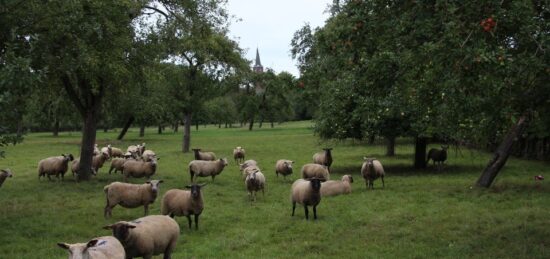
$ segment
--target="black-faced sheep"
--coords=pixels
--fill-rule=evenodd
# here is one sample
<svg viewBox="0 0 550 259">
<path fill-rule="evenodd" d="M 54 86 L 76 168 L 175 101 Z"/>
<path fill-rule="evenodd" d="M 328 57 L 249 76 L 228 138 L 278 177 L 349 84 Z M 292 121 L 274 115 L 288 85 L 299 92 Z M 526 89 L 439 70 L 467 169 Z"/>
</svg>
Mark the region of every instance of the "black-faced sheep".
<svg viewBox="0 0 550 259">
<path fill-rule="evenodd" d="M 204 152 L 200 150 L 202 149 L 192 149 L 194 152 L 194 159 L 197 160 L 212 161 L 216 160 L 216 155 L 212 152 Z"/>
<path fill-rule="evenodd" d="M 148 215 L 148 205 L 154 203 L 159 191 L 159 184 L 163 182 L 162 180 L 152 180 L 147 182 L 144 184 L 131 184 L 118 182 L 114 182 L 104 187 L 104 191 L 106 195 L 106 205 L 104 209 L 104 214 L 105 218 L 112 216 L 112 209 L 117 205 L 127 208 L 135 208 L 140 206 L 144 206 L 144 214 Z"/>
<path fill-rule="evenodd" d="M 377 178 L 381 178 L 382 184 L 383 182 L 383 187 L 385 187 L 384 179 L 385 173 L 382 165 L 378 159 L 374 158 L 370 158 L 364 157 L 364 162 L 361 169 L 361 173 L 365 181 L 367 190 L 369 187 L 374 188 L 373 183 Z"/>
<path fill-rule="evenodd" d="M 308 206 L 313 206 L 314 219 L 317 219 L 317 215 L 316 206 L 320 203 L 321 199 L 320 189 L 321 187 L 321 180 L 316 178 L 312 178 L 307 180 L 301 179 L 296 180 L 293 184 L 291 188 L 292 215 L 293 217 L 295 213 L 296 203 L 304 205 L 306 221 L 308 218 Z"/>
<path fill-rule="evenodd" d="M 266 179 L 264 175 L 259 171 L 254 171 L 246 176 L 245 183 L 246 187 L 248 191 L 250 200 L 255 201 L 256 201 L 256 192 L 260 191 L 261 190 L 263 195 L 265 194 L 264 192 L 266 181 Z"/>
<path fill-rule="evenodd" d="M 185 186 L 190 190 L 186 190 L 172 189 L 167 191 L 164 195 L 162 199 L 161 213 L 164 215 L 168 215 L 172 218 L 176 216 L 186 216 L 188 220 L 189 229 L 191 229 L 192 225 L 191 215 L 194 215 L 195 223 L 195 229 L 199 230 L 198 229 L 199 216 L 202 212 L 204 207 L 202 194 L 201 190 L 206 184 L 201 184 L 191 183 L 193 184 Z"/>
<path fill-rule="evenodd" d="M 68 168 L 68 162 L 74 160 L 73 154 L 62 154 L 61 156 L 51 157 L 41 160 L 38 164 L 38 172 L 39 180 L 43 176 L 47 176 L 49 180 L 51 180 L 50 175 L 55 175 L 58 179 L 60 174 L 62 180 Z"/>
<path fill-rule="evenodd" d="M 215 176 L 219 174 L 223 171 L 224 167 L 228 165 L 227 158 L 222 158 L 215 161 L 192 160 L 189 164 L 189 171 L 191 179 L 191 182 L 194 182 L 196 177 L 206 177 L 211 176 L 214 181 Z"/>
<path fill-rule="evenodd" d="M 291 174 L 293 173 L 292 166 L 294 162 L 290 160 L 286 160 L 282 159 L 277 161 L 275 167 L 275 171 L 278 178 L 279 174 L 283 175 L 283 176 L 286 181 L 286 176 Z"/>
<path fill-rule="evenodd" d="M 13 176 L 11 170 L 7 169 L 1 169 L 0 172 L 0 188 L 7 177 L 11 177 Z"/>
<path fill-rule="evenodd" d="M 125 249 L 126 254 L 126 258 L 142 257 L 146 259 L 150 259 L 155 255 L 164 254 L 164 258 L 171 258 L 171 254 L 175 249 L 180 234 L 180 230 L 179 226 L 175 220 L 167 216 L 161 215 L 153 215 L 145 217 L 139 218 L 133 221 L 120 221 L 114 224 L 106 226 L 103 228 L 112 230 L 113 236 L 119 240 Z"/>
<path fill-rule="evenodd" d="M 243 179 L 246 179 L 247 176 L 252 173 L 255 172 L 261 171 L 261 169 L 256 165 L 252 165 L 247 167 L 242 170 L 242 175 Z"/>
<path fill-rule="evenodd" d="M 301 175 L 303 179 L 318 178 L 322 180 L 323 181 L 329 180 L 330 179 L 330 175 L 326 167 L 326 166 L 318 164 L 306 164 L 302 167 L 301 171 Z"/>
<path fill-rule="evenodd" d="M 438 170 L 442 170 L 443 165 L 447 158 L 447 151 L 448 147 L 447 145 L 443 145 L 441 146 L 441 150 L 433 148 L 428 151 L 426 163 L 428 163 L 431 158 L 432 158 L 434 167 L 437 165 Z"/>
<path fill-rule="evenodd" d="M 63 243 L 58 243 L 58 246 L 69 251 L 68 259 L 72 259 L 107 259 L 105 258 L 114 259 L 125 259 L 126 257 L 125 249 L 119 240 L 112 236 L 105 236 L 92 239 L 86 243 L 77 243 L 73 244 Z"/>
<path fill-rule="evenodd" d="M 129 177 L 140 178 L 145 177 L 149 179 L 156 173 L 157 165 L 157 160 L 161 159 L 154 159 L 150 161 L 146 162 L 144 161 L 128 159 L 123 165 L 124 182 L 127 182 Z"/>
<path fill-rule="evenodd" d="M 245 157 L 245 150 L 241 147 L 236 147 L 233 151 L 234 158 L 236 163 L 240 163 L 240 162 L 244 161 Z"/>
<path fill-rule="evenodd" d="M 323 148 L 324 151 L 323 152 L 319 152 L 313 155 L 313 163 L 322 165 L 326 166 L 329 171 L 330 171 L 330 167 L 333 161 L 332 155 L 331 152 L 332 148 Z"/>
<path fill-rule="evenodd" d="M 342 194 L 347 194 L 351 193 L 351 183 L 353 183 L 353 177 L 350 175 L 344 175 L 341 180 L 341 181 L 332 180 L 324 182 L 321 185 L 321 196 L 334 196 Z"/>
</svg>

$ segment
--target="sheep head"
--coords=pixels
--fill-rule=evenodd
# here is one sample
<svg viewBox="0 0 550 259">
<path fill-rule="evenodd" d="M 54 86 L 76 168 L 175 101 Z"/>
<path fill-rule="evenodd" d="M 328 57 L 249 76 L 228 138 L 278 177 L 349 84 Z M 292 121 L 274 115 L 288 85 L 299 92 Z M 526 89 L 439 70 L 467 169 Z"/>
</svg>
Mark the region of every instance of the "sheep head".
<svg viewBox="0 0 550 259">
<path fill-rule="evenodd" d="M 4 177 L 11 177 L 13 176 L 10 169 L 1 169 L 0 172 L 4 175 L 6 176 Z"/>
<path fill-rule="evenodd" d="M 195 199 L 199 197 L 200 197 L 201 193 L 201 188 L 205 186 L 207 183 L 200 184 L 194 183 L 190 185 L 185 186 L 187 187 L 186 188 L 190 189 L 191 193 L 191 196 Z"/>
<path fill-rule="evenodd" d="M 130 229 L 136 228 L 136 225 L 134 225 L 124 221 L 121 221 L 114 224 L 108 225 L 103 227 L 103 229 L 111 229 L 114 237 L 118 239 L 118 240 L 122 242 L 126 240 L 129 236 L 130 232 Z"/>
<path fill-rule="evenodd" d="M 322 180 L 318 178 L 314 178 L 316 177 L 308 179 L 309 182 L 310 180 L 310 185 L 313 190 L 315 191 L 319 191 L 321 187 L 321 182 Z"/>
</svg>

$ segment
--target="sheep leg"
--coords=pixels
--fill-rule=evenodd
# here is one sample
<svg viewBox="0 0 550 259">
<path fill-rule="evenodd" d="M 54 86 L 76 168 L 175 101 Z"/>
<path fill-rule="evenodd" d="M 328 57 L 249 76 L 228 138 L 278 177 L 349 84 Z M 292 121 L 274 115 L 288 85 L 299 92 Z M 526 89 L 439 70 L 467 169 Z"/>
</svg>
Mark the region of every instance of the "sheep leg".
<svg viewBox="0 0 550 259">
<path fill-rule="evenodd" d="M 308 217 L 309 212 L 307 207 L 308 206 L 304 204 L 305 213 L 306 219 L 306 220 L 310 219 Z"/>
<path fill-rule="evenodd" d="M 314 219 L 315 219 L 316 221 L 317 217 L 316 205 L 313 206 Z"/>
<path fill-rule="evenodd" d="M 212 177 L 212 181 L 214 181 L 215 177 L 215 175 L 210 176 Z"/>
<path fill-rule="evenodd" d="M 367 191 L 369 186 L 368 180 L 365 180 L 366 187 Z"/>
<path fill-rule="evenodd" d="M 112 210 L 114 206 L 112 208 L 109 204 L 109 203 L 108 201 L 104 209 L 104 217 L 107 218 L 112 216 Z"/>
<path fill-rule="evenodd" d="M 292 204 L 293 206 L 292 211 L 292 215 L 290 216 L 294 216 L 295 212 L 296 204 L 297 203 L 293 201 Z"/>
<path fill-rule="evenodd" d="M 199 215 L 200 214 L 196 214 L 194 215 L 195 221 L 195 229 L 198 230 Z"/>
<path fill-rule="evenodd" d="M 195 182 L 193 180 L 194 176 L 194 172 L 190 169 L 190 181 L 193 182 Z"/>
<path fill-rule="evenodd" d="M 52 180 L 49 174 L 47 174 L 48 180 L 51 181 Z"/>
<path fill-rule="evenodd" d="M 186 216 L 188 220 L 188 226 L 190 230 L 192 227 L 192 223 L 191 216 L 189 215 Z"/>
<path fill-rule="evenodd" d="M 384 178 L 385 177 L 381 176 L 381 180 L 383 184 L 383 188 L 385 188 Z"/>
<path fill-rule="evenodd" d="M 114 167 L 112 165 L 109 170 L 109 173 L 110 175 Z M 115 172 L 116 174 L 116 169 Z"/>
</svg>

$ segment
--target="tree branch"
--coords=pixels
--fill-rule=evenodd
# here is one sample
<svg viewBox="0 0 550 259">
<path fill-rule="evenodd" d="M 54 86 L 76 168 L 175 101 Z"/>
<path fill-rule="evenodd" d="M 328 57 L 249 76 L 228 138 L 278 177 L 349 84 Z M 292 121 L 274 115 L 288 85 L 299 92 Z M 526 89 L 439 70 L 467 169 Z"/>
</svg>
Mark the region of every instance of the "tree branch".
<svg viewBox="0 0 550 259">
<path fill-rule="evenodd" d="M 73 88 L 69 77 L 67 74 L 64 74 L 61 79 L 62 79 L 63 85 L 69 97 L 83 117 L 86 115 L 86 111 L 84 106 L 76 93 Z"/>
</svg>

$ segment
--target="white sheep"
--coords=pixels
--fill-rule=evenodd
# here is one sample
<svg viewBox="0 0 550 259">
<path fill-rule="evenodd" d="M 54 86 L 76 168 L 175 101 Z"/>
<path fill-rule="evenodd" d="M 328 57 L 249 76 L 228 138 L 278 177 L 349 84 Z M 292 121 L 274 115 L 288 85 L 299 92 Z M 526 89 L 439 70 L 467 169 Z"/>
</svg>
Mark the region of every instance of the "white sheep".
<svg viewBox="0 0 550 259">
<path fill-rule="evenodd" d="M 99 150 L 98 144 L 94 144 L 93 155 L 96 155 L 100 153 L 100 148 Z"/>
<path fill-rule="evenodd" d="M 215 176 L 219 174 L 223 171 L 224 167 L 228 165 L 227 158 L 222 158 L 215 161 L 192 160 L 189 164 L 189 169 L 191 180 L 191 182 L 194 182 L 196 177 L 206 177 L 211 176 L 214 181 Z"/>
<path fill-rule="evenodd" d="M 112 209 L 117 205 L 127 208 L 135 208 L 140 206 L 144 206 L 144 214 L 148 215 L 148 205 L 154 203 L 159 191 L 159 184 L 163 182 L 163 180 L 153 180 L 145 182 L 145 184 L 131 184 L 119 182 L 114 182 L 108 185 L 104 186 L 104 191 L 106 195 L 106 205 L 104 209 L 104 217 L 107 218 L 112 216 Z"/>
<path fill-rule="evenodd" d="M 246 179 L 247 176 L 254 172 L 257 172 L 262 170 L 256 165 L 252 165 L 247 167 L 242 170 L 242 175 L 243 179 Z"/>
<path fill-rule="evenodd" d="M 117 173 L 118 171 L 122 172 L 123 170 L 123 166 L 127 159 L 123 158 L 114 158 L 116 159 L 112 159 L 111 164 L 109 171 L 109 173 L 110 175 L 113 169 L 114 169 L 114 173 Z"/>
<path fill-rule="evenodd" d="M 131 221 L 120 221 L 114 224 L 105 226 L 104 229 L 108 229 L 112 230 L 113 236 L 121 242 L 126 252 L 126 258 L 142 257 L 146 259 L 150 259 L 155 255 L 164 254 L 164 258 L 171 258 L 171 254 L 175 249 L 180 234 L 180 230 L 179 226 L 175 220 L 167 216 L 161 215 L 151 215 Z"/>
<path fill-rule="evenodd" d="M 167 191 L 164 195 L 162 199 L 161 213 L 164 215 L 168 215 L 172 218 L 176 216 L 186 216 L 188 220 L 189 229 L 191 229 L 192 225 L 191 215 L 194 215 L 195 223 L 195 229 L 198 230 L 199 217 L 203 210 L 204 204 L 201 189 L 207 184 L 199 184 L 193 183 L 185 187 L 190 189 L 186 190 L 172 189 Z"/>
<path fill-rule="evenodd" d="M 283 176 L 286 181 L 286 176 L 291 174 L 293 173 L 292 166 L 294 162 L 290 160 L 289 160 L 282 159 L 277 161 L 275 167 L 275 171 L 278 178 L 279 174 L 283 175 Z"/>
<path fill-rule="evenodd" d="M 321 191 L 321 196 L 334 196 L 342 194 L 347 194 L 351 193 L 351 183 L 353 183 L 353 177 L 350 175 L 344 175 L 341 180 L 341 181 L 330 180 L 322 183 L 321 186 L 320 193 Z"/>
<path fill-rule="evenodd" d="M 124 153 L 120 148 L 112 147 L 109 143 L 108 148 L 109 146 L 111 151 L 110 156 L 113 157 L 123 157 L 124 155 Z"/>
<path fill-rule="evenodd" d="M 143 151 L 142 157 L 143 161 L 153 161 L 151 160 L 157 159 L 157 157 L 154 151 L 150 150 L 147 150 Z"/>
<path fill-rule="evenodd" d="M 302 167 L 301 171 L 301 175 L 303 179 L 307 179 L 315 177 L 320 179 L 323 181 L 325 181 L 330 179 L 330 175 L 328 171 L 326 166 L 318 164 L 306 164 Z"/>
<path fill-rule="evenodd" d="M 291 191 L 292 213 L 293 217 L 295 213 L 296 203 L 304 205 L 306 221 L 308 218 L 308 206 L 313 206 L 314 219 L 317 219 L 317 215 L 316 206 L 320 203 L 321 199 L 320 189 L 321 187 L 321 180 L 317 178 L 313 178 L 305 180 L 303 179 L 298 179 L 292 184 Z"/>
<path fill-rule="evenodd" d="M 109 157 L 108 153 L 104 152 L 100 152 L 99 154 L 93 156 L 92 159 L 92 166 L 91 166 L 93 174 L 96 175 L 105 162 Z M 74 175 L 79 173 L 80 166 L 79 162 L 80 158 L 74 160 L 71 165 L 71 171 L 73 175 L 74 177 Z"/>
<path fill-rule="evenodd" d="M 142 143 L 141 145 L 138 145 L 138 155 L 141 156 L 142 156 L 144 151 L 145 151 L 146 143 Z"/>
<path fill-rule="evenodd" d="M 69 251 L 68 259 L 107 259 L 105 258 L 113 259 L 125 259 L 126 255 L 124 247 L 118 239 L 112 236 L 104 236 L 102 237 L 97 237 L 92 239 L 86 243 L 77 243 L 73 244 L 63 243 L 57 243 L 58 246 Z"/>
<path fill-rule="evenodd" d="M 240 164 L 239 165 L 240 171 L 242 171 L 246 168 L 250 166 L 257 165 L 258 165 L 257 161 L 253 160 L 248 160 L 244 161 L 244 163 Z"/>
<path fill-rule="evenodd" d="M 13 175 L 10 169 L 1 169 L 0 172 L 0 188 L 7 177 L 13 177 Z"/>
<path fill-rule="evenodd" d="M 39 180 L 43 176 L 47 176 L 49 180 L 51 180 L 50 175 L 55 175 L 57 179 L 61 173 L 61 179 L 63 180 L 65 174 L 68 168 L 68 162 L 74 160 L 73 154 L 62 154 L 61 156 L 51 157 L 39 161 L 38 166 L 38 172 Z"/>
<path fill-rule="evenodd" d="M 331 152 L 332 148 L 323 148 L 324 151 L 323 152 L 319 152 L 313 155 L 313 163 L 322 165 L 326 166 L 329 171 L 330 171 L 330 167 L 333 161 Z"/>
<path fill-rule="evenodd" d="M 247 189 L 249 194 L 249 198 L 253 201 L 256 201 L 256 192 L 260 191 L 261 190 L 263 195 L 265 194 L 264 189 L 265 189 L 266 179 L 264 175 L 259 171 L 254 171 L 246 176 L 245 183 Z"/>
<path fill-rule="evenodd" d="M 161 159 L 154 159 L 147 162 L 143 161 L 135 160 L 128 159 L 123 165 L 123 169 L 124 181 L 127 182 L 129 177 L 139 178 L 146 177 L 149 179 L 156 173 L 157 165 L 157 160 Z"/>
<path fill-rule="evenodd" d="M 213 152 L 209 152 L 201 151 L 200 147 L 199 149 L 192 149 L 194 152 L 194 159 L 197 160 L 212 161 L 216 160 L 216 156 Z"/>
<path fill-rule="evenodd" d="M 244 149 L 241 147 L 236 147 L 233 151 L 234 158 L 236 163 L 238 163 L 242 161 L 244 161 L 245 157 L 245 149 Z"/>
<path fill-rule="evenodd" d="M 383 185 L 384 188 L 385 186 L 384 179 L 385 173 L 382 165 L 378 159 L 374 158 L 370 158 L 364 157 L 364 163 L 362 164 L 361 173 L 365 181 L 367 190 L 370 186 L 372 190 L 374 188 L 373 183 L 377 178 L 381 178 Z"/>
<path fill-rule="evenodd" d="M 140 148 L 141 150 L 141 145 L 137 144 L 139 145 L 132 145 L 128 146 L 126 153 L 127 155 L 129 152 L 132 157 L 137 159 L 140 155 L 139 154 Z"/>
</svg>

